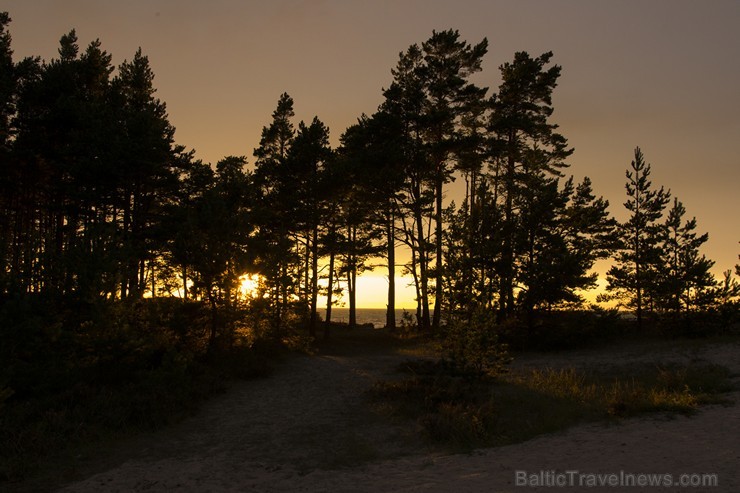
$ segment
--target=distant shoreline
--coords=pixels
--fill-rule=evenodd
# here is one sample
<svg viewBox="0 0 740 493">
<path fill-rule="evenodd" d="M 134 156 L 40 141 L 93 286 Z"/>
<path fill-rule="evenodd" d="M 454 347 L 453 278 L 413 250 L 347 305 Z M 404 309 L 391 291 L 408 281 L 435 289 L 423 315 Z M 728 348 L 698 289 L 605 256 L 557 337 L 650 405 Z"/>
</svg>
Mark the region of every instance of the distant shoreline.
<svg viewBox="0 0 740 493">
<path fill-rule="evenodd" d="M 372 324 L 374 328 L 381 328 L 385 326 L 386 322 L 386 308 L 356 308 L 357 325 Z M 348 323 L 349 317 L 349 307 L 332 307 L 332 313 L 331 322 L 340 324 L 344 323 Z M 400 308 L 395 309 L 397 325 L 401 321 L 404 311 L 413 316 L 416 309 Z M 319 312 L 324 320 L 326 316 L 325 308 Z"/>
</svg>

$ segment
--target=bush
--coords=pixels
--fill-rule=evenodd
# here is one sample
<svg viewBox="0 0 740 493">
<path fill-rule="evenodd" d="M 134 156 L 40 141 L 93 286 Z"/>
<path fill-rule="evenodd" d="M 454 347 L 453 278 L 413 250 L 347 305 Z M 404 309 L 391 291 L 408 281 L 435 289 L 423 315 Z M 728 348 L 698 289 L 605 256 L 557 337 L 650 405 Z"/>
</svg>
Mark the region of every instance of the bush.
<svg viewBox="0 0 740 493">
<path fill-rule="evenodd" d="M 577 348 L 609 342 L 628 335 L 631 328 L 630 324 L 624 321 L 617 310 L 607 310 L 594 306 L 586 310 L 555 310 L 538 313 L 534 324 L 530 326 L 515 318 L 501 324 L 501 340 L 516 350 L 556 351 Z"/>
<path fill-rule="evenodd" d="M 465 317 L 452 316 L 445 327 L 441 341 L 441 350 L 443 358 L 461 373 L 494 376 L 502 372 L 504 368 L 511 360 L 508 351 L 508 345 L 499 342 L 493 311 L 477 308 Z"/>
<path fill-rule="evenodd" d="M 657 322 L 657 328 L 662 336 L 671 337 L 703 338 L 726 335 L 732 335 L 740 333 L 740 315 L 738 311 L 739 303 L 727 303 L 714 308 L 700 311 L 682 312 L 669 312 L 661 314 Z"/>
<path fill-rule="evenodd" d="M 53 301 L 29 297 L 0 306 L 0 355 L 4 364 L 0 370 L 0 481 L 20 479 L 32 472 L 36 464 L 50 452 L 123 432 L 153 429 L 191 413 L 204 398 L 225 388 L 225 380 L 264 375 L 270 371 L 269 359 L 274 353 L 260 342 L 238 336 L 231 326 L 224 331 L 218 348 L 208 348 L 208 313 L 200 303 L 167 298 L 87 304 L 71 301 L 61 304 Z"/>
</svg>

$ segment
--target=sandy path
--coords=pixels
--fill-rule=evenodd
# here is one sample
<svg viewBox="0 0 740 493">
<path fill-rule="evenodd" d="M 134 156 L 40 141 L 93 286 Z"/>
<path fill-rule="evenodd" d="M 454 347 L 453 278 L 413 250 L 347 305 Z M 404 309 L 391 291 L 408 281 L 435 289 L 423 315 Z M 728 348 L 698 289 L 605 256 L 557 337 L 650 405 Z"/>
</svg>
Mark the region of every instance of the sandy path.
<svg viewBox="0 0 740 493">
<path fill-rule="evenodd" d="M 403 437 L 402 430 L 372 417 L 362 392 L 376 379 L 388 375 L 403 356 L 382 354 L 369 354 L 351 357 L 329 356 L 291 359 L 270 379 L 239 383 L 226 394 L 206 404 L 199 415 L 172 428 L 140 440 L 141 446 L 123 459 L 121 464 L 67 487 L 64 492 L 188 491 L 209 492 L 347 491 L 352 492 L 419 491 L 494 492 L 535 491 L 691 491 L 740 492 L 740 406 L 713 406 L 692 417 L 631 419 L 617 426 L 587 425 L 515 445 L 479 451 L 471 455 L 440 456 L 422 452 L 418 444 Z M 676 479 L 683 473 L 717 473 L 719 488 L 552 488 L 515 487 L 515 472 L 519 469 L 532 473 L 554 470 L 587 473 L 672 473 Z M 656 360 L 656 351 L 630 347 L 615 351 L 583 351 L 562 356 L 538 355 L 524 357 L 517 364 L 523 366 L 598 366 Z M 710 345 L 701 350 L 671 350 L 658 355 L 661 361 L 707 360 L 722 363 L 740 375 L 740 345 Z M 731 396 L 736 402 L 740 396 L 737 392 Z"/>
</svg>

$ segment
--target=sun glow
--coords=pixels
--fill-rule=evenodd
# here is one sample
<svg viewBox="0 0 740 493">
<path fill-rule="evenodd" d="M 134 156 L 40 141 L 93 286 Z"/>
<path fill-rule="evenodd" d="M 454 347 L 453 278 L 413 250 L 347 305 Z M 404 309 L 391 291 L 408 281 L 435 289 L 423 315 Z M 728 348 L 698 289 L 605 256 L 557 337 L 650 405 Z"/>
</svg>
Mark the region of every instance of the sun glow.
<svg viewBox="0 0 740 493">
<path fill-rule="evenodd" d="M 366 274 L 358 277 L 357 282 L 357 306 L 361 308 L 385 308 L 387 303 L 388 280 L 386 276 L 375 274 Z M 415 307 L 414 294 L 411 279 L 398 273 L 396 280 L 396 308 L 404 308 Z M 253 299 L 260 296 L 259 287 L 263 279 L 259 274 L 245 274 L 239 277 L 239 285 L 238 292 L 241 299 Z M 348 305 L 346 290 L 342 296 L 335 296 L 334 301 L 340 307 Z M 322 292 L 318 299 L 318 307 L 326 307 L 326 295 Z M 323 292 L 326 288 L 326 280 L 322 279 L 319 285 Z M 338 283 L 338 287 L 346 287 L 341 279 Z"/>
<path fill-rule="evenodd" d="M 388 280 L 387 276 L 375 273 L 367 273 L 357 278 L 357 306 L 361 308 L 385 308 L 387 304 Z M 396 309 L 413 309 L 416 305 L 412 277 L 402 275 L 399 271 L 396 278 Z M 239 298 L 247 300 L 258 298 L 260 294 L 259 286 L 263 279 L 259 274 L 245 274 L 239 277 Z M 578 294 L 584 297 L 587 304 L 596 303 L 597 295 L 604 292 L 607 282 L 603 273 L 599 272 L 599 276 L 596 287 L 589 290 L 579 290 Z M 348 307 L 348 300 L 344 281 L 340 280 L 336 287 L 344 288 L 343 294 L 334 296 L 334 305 L 338 307 Z M 319 284 L 321 293 L 318 297 L 317 304 L 322 309 L 326 307 L 326 280 L 322 278 Z M 599 305 L 606 308 L 613 307 L 613 303 L 600 302 Z M 265 297 L 269 295 L 262 293 Z"/>
<path fill-rule="evenodd" d="M 257 274 L 245 274 L 239 277 L 239 296 L 248 299 L 254 298 L 258 296 L 258 291 L 260 280 L 260 276 Z"/>
</svg>

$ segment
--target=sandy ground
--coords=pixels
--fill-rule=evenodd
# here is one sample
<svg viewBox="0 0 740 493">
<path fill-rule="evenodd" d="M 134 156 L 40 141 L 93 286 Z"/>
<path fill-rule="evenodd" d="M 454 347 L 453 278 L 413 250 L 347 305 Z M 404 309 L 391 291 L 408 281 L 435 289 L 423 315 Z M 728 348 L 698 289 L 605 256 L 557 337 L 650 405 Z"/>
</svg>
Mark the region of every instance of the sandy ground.
<svg viewBox="0 0 740 493">
<path fill-rule="evenodd" d="M 150 492 L 173 491 L 196 492 L 292 491 L 315 492 L 410 492 L 661 491 L 740 492 L 740 405 L 706 407 L 693 417 L 651 417 L 627 420 L 618 425 L 589 424 L 515 445 L 477 451 L 468 455 L 441 455 L 431 452 L 399 426 L 385 422 L 370 412 L 364 391 L 378 378 L 388 377 L 404 355 L 373 353 L 347 356 L 329 355 L 291 358 L 270 378 L 236 384 L 225 394 L 207 403 L 198 415 L 160 433 L 139 437 L 124 447 L 104 452 L 112 457 L 105 469 L 61 490 L 65 492 Z M 740 345 L 735 343 L 692 349 L 630 347 L 521 357 L 516 366 L 597 368 L 650 361 L 713 361 L 730 367 L 736 376 L 740 375 Z M 517 470 L 532 474 L 546 471 L 543 480 L 559 481 L 551 472 L 579 471 L 570 474 L 574 481 L 596 481 L 600 479 L 579 474 L 629 473 L 672 474 L 676 481 L 681 474 L 716 473 L 720 486 L 700 488 L 632 487 L 553 487 L 516 486 Z M 739 391 L 729 395 L 737 403 Z"/>
</svg>

